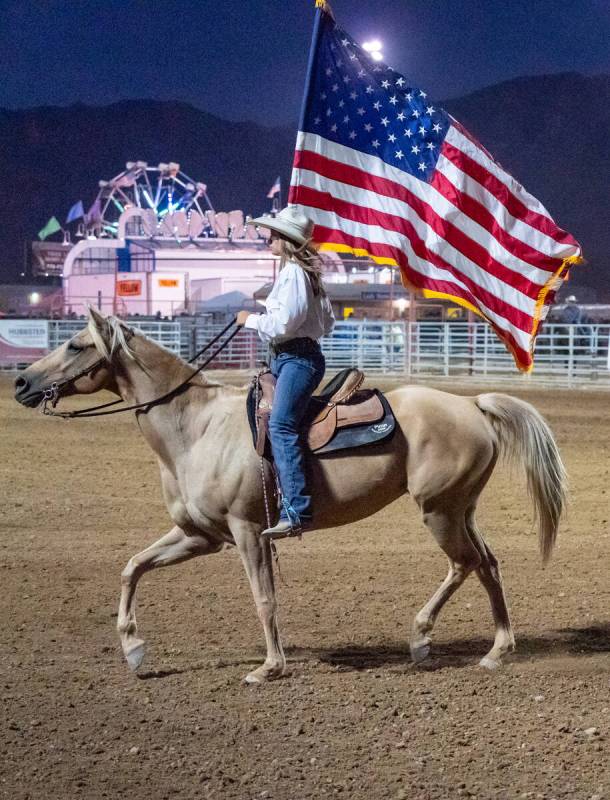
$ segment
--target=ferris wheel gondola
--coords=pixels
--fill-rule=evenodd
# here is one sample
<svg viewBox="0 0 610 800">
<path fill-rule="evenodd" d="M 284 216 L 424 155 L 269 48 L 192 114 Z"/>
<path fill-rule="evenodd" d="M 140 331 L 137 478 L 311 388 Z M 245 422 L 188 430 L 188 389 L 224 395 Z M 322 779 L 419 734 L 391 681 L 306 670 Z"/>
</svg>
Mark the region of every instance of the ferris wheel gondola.
<svg viewBox="0 0 610 800">
<path fill-rule="evenodd" d="M 194 181 L 180 169 L 180 165 L 174 162 L 160 163 L 154 168 L 144 161 L 127 162 L 124 170 L 109 180 L 100 180 L 98 194 L 86 218 L 86 231 L 94 236 L 116 238 L 119 233 L 119 221 L 126 211 L 137 210 L 129 215 L 132 219 L 133 234 L 153 237 L 186 238 L 196 238 L 209 226 L 208 215 L 215 212 L 207 194 L 207 186 L 203 183 Z"/>
</svg>

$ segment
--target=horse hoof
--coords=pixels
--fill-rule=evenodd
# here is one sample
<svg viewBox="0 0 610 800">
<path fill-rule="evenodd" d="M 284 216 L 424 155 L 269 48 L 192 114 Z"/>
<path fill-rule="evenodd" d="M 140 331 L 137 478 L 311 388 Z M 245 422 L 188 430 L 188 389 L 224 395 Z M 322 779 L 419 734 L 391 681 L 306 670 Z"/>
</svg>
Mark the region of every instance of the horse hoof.
<svg viewBox="0 0 610 800">
<path fill-rule="evenodd" d="M 268 667 L 264 666 L 259 667 L 246 675 L 243 681 L 247 684 L 260 684 L 281 678 L 284 673 L 284 668 L 278 668 Z"/>
<path fill-rule="evenodd" d="M 497 669 L 501 666 L 500 662 L 486 656 L 480 660 L 479 665 L 484 668 L 491 671 Z"/>
<path fill-rule="evenodd" d="M 145 649 L 144 642 L 140 642 L 140 643 L 131 648 L 128 652 L 125 652 L 125 657 L 129 666 L 132 671 L 137 671 L 143 662 L 145 654 Z"/>
<path fill-rule="evenodd" d="M 427 640 L 423 642 L 416 645 L 411 645 L 410 650 L 411 656 L 413 663 L 418 664 L 422 662 L 427 659 L 430 653 L 430 642 L 431 641 Z"/>
</svg>

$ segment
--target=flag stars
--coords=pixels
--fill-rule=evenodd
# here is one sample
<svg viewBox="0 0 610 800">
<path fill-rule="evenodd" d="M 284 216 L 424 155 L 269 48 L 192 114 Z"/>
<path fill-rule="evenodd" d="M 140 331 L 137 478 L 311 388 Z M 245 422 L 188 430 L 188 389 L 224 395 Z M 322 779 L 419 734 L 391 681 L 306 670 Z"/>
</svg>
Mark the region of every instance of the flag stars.
<svg viewBox="0 0 610 800">
<path fill-rule="evenodd" d="M 338 59 L 336 63 L 337 68 L 338 67 L 340 67 L 344 64 L 343 63 L 342 59 Z"/>
<path fill-rule="evenodd" d="M 366 123 L 364 126 L 364 130 L 369 133 L 372 129 L 372 125 L 370 123 Z"/>
<path fill-rule="evenodd" d="M 416 144 L 414 144 L 411 148 L 411 152 L 415 154 L 419 154 L 420 150 L 419 146 Z"/>
<path fill-rule="evenodd" d="M 345 38 L 341 40 L 342 45 L 345 47 L 349 44 L 349 40 L 346 38 Z"/>
<path fill-rule="evenodd" d="M 365 90 L 367 94 L 373 93 L 373 87 L 370 85 L 368 85 Z"/>
<path fill-rule="evenodd" d="M 352 61 L 356 59 L 356 54 L 352 52 L 351 52 L 349 56 L 350 60 L 352 60 Z"/>
<path fill-rule="evenodd" d="M 329 66 L 325 71 L 326 76 L 330 76 L 332 74 L 332 70 Z"/>
<path fill-rule="evenodd" d="M 435 123 L 433 126 L 433 128 L 434 132 L 439 133 L 440 133 L 441 129 L 441 125 L 439 123 Z"/>
<path fill-rule="evenodd" d="M 361 78 L 365 76 L 365 74 L 366 74 L 364 69 L 360 69 L 357 74 L 358 77 Z"/>
<path fill-rule="evenodd" d="M 413 133 L 411 129 L 407 128 L 404 132 L 404 135 L 410 138 L 413 136 Z"/>
<path fill-rule="evenodd" d="M 414 109 L 412 113 L 412 116 L 417 119 L 418 118 L 420 117 L 420 112 L 418 109 Z"/>
<path fill-rule="evenodd" d="M 422 90 L 420 90 L 419 93 L 419 97 L 423 98 L 424 100 L 427 96 L 427 94 Z"/>
<path fill-rule="evenodd" d="M 321 121 L 321 117 L 317 116 L 316 116 L 314 120 L 314 124 L 317 125 L 319 125 Z"/>
<path fill-rule="evenodd" d="M 397 137 L 392 133 L 390 133 L 387 140 L 393 143 L 395 142 Z"/>
<path fill-rule="evenodd" d="M 380 144 L 379 140 L 376 139 L 371 142 L 371 143 L 374 148 L 378 148 L 380 145 Z"/>
<path fill-rule="evenodd" d="M 419 126 L 418 130 L 420 134 L 422 137 L 426 135 L 426 129 L 423 124 Z"/>
<path fill-rule="evenodd" d="M 383 80 L 385 81 L 382 81 L 381 85 L 384 89 L 388 89 L 390 85 L 390 84 L 388 80 Z"/>
<path fill-rule="evenodd" d="M 402 150 L 399 150 L 395 152 L 395 158 L 399 160 L 403 158 L 404 156 Z"/>
<path fill-rule="evenodd" d="M 330 130 L 332 131 L 330 132 L 336 133 L 338 129 L 338 127 L 336 123 L 332 125 Z"/>
<path fill-rule="evenodd" d="M 339 88 L 339 85 L 336 83 L 334 83 L 331 88 L 333 92 L 337 92 Z"/>
<path fill-rule="evenodd" d="M 402 111 L 397 115 L 397 119 L 402 122 L 406 117 L 403 111 Z"/>
<path fill-rule="evenodd" d="M 410 92 L 405 94 L 405 97 L 408 102 L 411 102 L 413 98 L 413 94 Z"/>
<path fill-rule="evenodd" d="M 395 84 L 401 88 L 406 82 L 402 76 L 400 78 L 396 80 Z"/>
<path fill-rule="evenodd" d="M 380 101 L 376 101 L 373 105 L 373 106 L 376 110 L 380 110 L 381 106 L 381 102 Z"/>
<path fill-rule="evenodd" d="M 426 167 L 425 163 L 423 161 L 419 163 L 418 168 L 421 172 L 425 171 Z"/>
<path fill-rule="evenodd" d="M 345 115 L 343 119 L 343 123 L 346 124 L 348 124 L 350 120 L 350 119 L 349 115 Z"/>
<path fill-rule="evenodd" d="M 426 107 L 426 113 L 429 115 L 433 114 L 435 112 L 435 108 L 431 105 L 427 106 Z"/>
<path fill-rule="evenodd" d="M 344 75 L 343 80 L 346 85 L 349 83 L 350 83 L 351 79 L 349 76 L 350 75 Z"/>
<path fill-rule="evenodd" d="M 345 101 L 342 99 L 341 99 L 338 104 L 339 108 L 343 108 L 345 104 Z"/>
<path fill-rule="evenodd" d="M 383 127 L 387 127 L 389 123 L 389 119 L 386 117 L 385 117 L 381 119 L 381 124 L 385 126 Z"/>
<path fill-rule="evenodd" d="M 328 107 L 326 112 L 326 116 L 329 117 L 332 115 L 332 111 L 330 107 Z"/>
<path fill-rule="evenodd" d="M 429 150 L 433 150 L 435 148 L 435 144 L 432 142 L 428 142 L 427 141 L 426 146 Z"/>
<path fill-rule="evenodd" d="M 350 99 L 354 100 L 357 99 L 357 92 L 353 91 L 350 94 Z"/>
<path fill-rule="evenodd" d="M 396 105 L 398 101 L 396 95 L 394 95 L 390 98 L 389 102 L 393 105 Z"/>
<path fill-rule="evenodd" d="M 352 140 L 356 138 L 356 132 L 352 130 L 349 134 L 349 138 Z"/>
<path fill-rule="evenodd" d="M 366 113 L 364 108 L 363 107 L 359 107 L 357 110 L 358 115 L 362 116 L 363 115 Z"/>
</svg>

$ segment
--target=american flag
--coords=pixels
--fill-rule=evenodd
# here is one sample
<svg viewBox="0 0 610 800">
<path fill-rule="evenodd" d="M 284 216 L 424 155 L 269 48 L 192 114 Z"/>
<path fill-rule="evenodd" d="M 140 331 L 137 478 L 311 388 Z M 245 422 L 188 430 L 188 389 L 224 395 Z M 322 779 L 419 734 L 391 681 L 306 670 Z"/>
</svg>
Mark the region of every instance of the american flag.
<svg viewBox="0 0 610 800">
<path fill-rule="evenodd" d="M 335 21 L 328 11 L 318 8 L 288 202 L 296 205 L 314 221 L 313 239 L 325 249 L 370 256 L 378 263 L 400 267 L 404 283 L 430 297 L 449 299 L 484 317 L 513 354 L 518 368 L 527 371 L 532 369 L 535 336 L 570 265 L 581 260 L 579 243 L 556 225 L 545 208 L 493 159 L 485 148 L 421 89 L 411 86 L 404 77 L 380 61 L 374 61 Z"/>
</svg>

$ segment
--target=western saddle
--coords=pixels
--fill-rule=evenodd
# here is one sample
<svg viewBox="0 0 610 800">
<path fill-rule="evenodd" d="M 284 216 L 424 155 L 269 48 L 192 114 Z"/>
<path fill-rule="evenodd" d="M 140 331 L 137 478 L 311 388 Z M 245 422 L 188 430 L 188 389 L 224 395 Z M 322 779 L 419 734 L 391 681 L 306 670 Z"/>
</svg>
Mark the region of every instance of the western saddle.
<svg viewBox="0 0 610 800">
<path fill-rule="evenodd" d="M 305 415 L 303 426 L 305 438 L 310 450 L 315 453 L 357 446 L 374 442 L 387 437 L 394 428 L 394 420 L 389 405 L 381 393 L 374 389 L 361 390 L 360 386 L 364 380 L 364 373 L 354 368 L 347 368 L 338 373 L 323 389 L 321 393 L 312 397 Z M 254 378 L 249 405 L 251 423 L 254 429 L 256 451 L 260 456 L 270 453 L 268 432 L 276 381 L 271 372 L 265 369 Z M 348 428 L 353 430 L 354 436 L 343 435 Z M 255 420 L 251 419 L 253 409 Z"/>
</svg>

